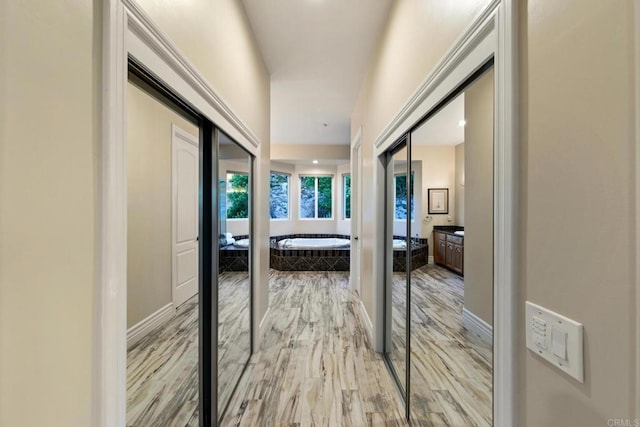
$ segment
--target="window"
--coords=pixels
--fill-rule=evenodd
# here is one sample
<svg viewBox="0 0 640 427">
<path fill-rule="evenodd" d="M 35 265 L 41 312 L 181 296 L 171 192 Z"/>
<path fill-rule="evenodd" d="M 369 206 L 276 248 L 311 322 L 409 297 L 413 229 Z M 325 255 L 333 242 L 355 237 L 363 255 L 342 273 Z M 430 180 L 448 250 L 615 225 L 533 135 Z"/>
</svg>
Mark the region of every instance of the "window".
<svg viewBox="0 0 640 427">
<path fill-rule="evenodd" d="M 332 210 L 332 182 L 333 178 L 329 176 L 300 176 L 300 218 L 305 219 L 311 219 L 316 218 L 325 219 L 329 219 L 333 217 Z"/>
<path fill-rule="evenodd" d="M 351 174 L 344 174 L 343 177 L 343 217 L 346 221 L 346 219 L 350 219 L 351 215 Z"/>
<path fill-rule="evenodd" d="M 249 182 L 249 177 L 247 173 L 227 173 L 226 193 L 227 215 L 227 219 L 247 219 L 249 210 L 248 194 Z"/>
<path fill-rule="evenodd" d="M 270 219 L 289 219 L 289 175 L 283 173 L 271 172 L 270 177 Z"/>
<path fill-rule="evenodd" d="M 400 220 L 407 220 L 407 174 L 399 174 L 395 176 L 395 219 Z M 414 196 L 412 191 L 410 205 L 411 212 L 410 215 L 412 220 L 414 220 Z M 411 176 L 411 188 L 414 189 L 414 174 L 412 171 Z"/>
</svg>

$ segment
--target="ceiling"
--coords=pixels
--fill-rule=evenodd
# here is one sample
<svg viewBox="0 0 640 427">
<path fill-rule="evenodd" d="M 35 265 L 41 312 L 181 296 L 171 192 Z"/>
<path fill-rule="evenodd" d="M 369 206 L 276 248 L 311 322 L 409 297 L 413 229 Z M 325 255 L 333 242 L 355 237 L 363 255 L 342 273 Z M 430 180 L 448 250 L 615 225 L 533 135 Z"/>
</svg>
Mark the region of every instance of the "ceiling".
<svg viewBox="0 0 640 427">
<path fill-rule="evenodd" d="M 412 133 L 411 138 L 412 144 L 417 145 L 441 146 L 456 145 L 464 142 L 464 126 L 460 126 L 459 122 L 464 119 L 464 93 L 462 93 Z"/>
<path fill-rule="evenodd" d="M 317 167 L 328 166 L 338 166 L 343 165 L 351 163 L 349 160 L 341 159 L 326 159 L 318 160 L 318 163 L 313 163 L 313 159 L 297 159 L 293 160 L 281 159 L 276 160 L 272 160 L 272 162 L 294 165 L 313 166 Z"/>
<path fill-rule="evenodd" d="M 358 93 L 380 37 L 392 0 L 242 0 L 271 78 L 271 144 L 350 144 L 350 118 L 356 102 Z"/>
</svg>

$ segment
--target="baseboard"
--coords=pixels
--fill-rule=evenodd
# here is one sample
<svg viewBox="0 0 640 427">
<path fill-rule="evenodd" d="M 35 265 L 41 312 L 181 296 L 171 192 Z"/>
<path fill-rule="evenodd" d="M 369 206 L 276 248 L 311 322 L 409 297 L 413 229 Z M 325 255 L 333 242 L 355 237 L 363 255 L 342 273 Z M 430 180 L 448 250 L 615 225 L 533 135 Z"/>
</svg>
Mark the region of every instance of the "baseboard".
<svg viewBox="0 0 640 427">
<path fill-rule="evenodd" d="M 362 301 L 361 300 L 359 304 L 360 308 L 360 316 L 365 328 L 366 333 L 372 346 L 376 345 L 375 344 L 373 338 L 373 326 L 372 322 Z"/>
<path fill-rule="evenodd" d="M 127 348 L 129 348 L 138 342 L 148 334 L 175 316 L 175 310 L 173 304 L 169 303 L 127 330 Z"/>
<path fill-rule="evenodd" d="M 492 326 L 487 323 L 476 315 L 463 307 L 462 314 L 462 319 L 463 325 L 466 329 L 475 334 L 479 336 L 481 340 L 489 344 L 493 344 L 493 330 Z"/>
<path fill-rule="evenodd" d="M 428 256 L 428 264 L 433 265 L 435 263 L 434 260 L 434 256 Z"/>
</svg>

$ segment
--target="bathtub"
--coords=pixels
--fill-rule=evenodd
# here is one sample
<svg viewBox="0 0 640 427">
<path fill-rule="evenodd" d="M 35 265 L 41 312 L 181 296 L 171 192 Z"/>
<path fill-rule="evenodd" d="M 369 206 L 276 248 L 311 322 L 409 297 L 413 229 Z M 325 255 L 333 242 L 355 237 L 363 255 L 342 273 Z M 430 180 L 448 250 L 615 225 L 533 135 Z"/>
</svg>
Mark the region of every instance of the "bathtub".
<svg viewBox="0 0 640 427">
<path fill-rule="evenodd" d="M 248 248 L 250 243 L 249 239 L 242 239 L 234 241 L 233 245 L 236 247 L 241 248 Z"/>
<path fill-rule="evenodd" d="M 350 271 L 350 236 L 337 234 L 289 234 L 291 235 L 271 236 L 270 253 L 270 265 L 273 269 L 283 271 Z M 406 239 L 401 236 L 393 236 L 394 243 L 393 260 L 393 271 L 404 271 L 406 267 Z M 416 243 L 411 252 L 413 270 L 427 264 L 428 254 L 428 239 L 417 239 Z"/>
<path fill-rule="evenodd" d="M 393 239 L 393 249 L 401 249 L 406 250 L 407 244 L 406 245 L 406 240 L 400 239 Z"/>
<path fill-rule="evenodd" d="M 350 240 L 342 238 L 289 238 L 278 241 L 278 247 L 282 249 L 310 249 L 314 250 L 348 248 L 350 245 Z"/>
</svg>

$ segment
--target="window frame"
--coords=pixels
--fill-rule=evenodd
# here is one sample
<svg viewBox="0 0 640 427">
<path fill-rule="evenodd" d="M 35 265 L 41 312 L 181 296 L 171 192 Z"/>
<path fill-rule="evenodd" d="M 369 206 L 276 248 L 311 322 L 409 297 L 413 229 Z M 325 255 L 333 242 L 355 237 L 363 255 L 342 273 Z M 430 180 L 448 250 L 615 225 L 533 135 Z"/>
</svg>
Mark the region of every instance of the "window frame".
<svg viewBox="0 0 640 427">
<path fill-rule="evenodd" d="M 270 170 L 270 183 L 271 185 L 271 174 L 283 175 L 287 177 L 287 218 L 271 218 L 270 214 L 270 221 L 289 221 L 292 219 L 291 200 L 291 192 L 292 174 L 287 172 L 282 172 L 275 170 Z M 271 187 L 270 185 L 269 201 L 269 209 L 271 206 Z"/>
<path fill-rule="evenodd" d="M 408 217 L 413 223 L 415 220 L 415 190 L 412 195 L 414 204 L 412 204 L 410 199 L 407 202 L 408 207 L 407 212 L 407 218 L 397 218 L 396 213 L 397 196 L 396 191 L 397 186 L 396 181 L 398 176 L 407 176 L 407 172 L 401 173 L 403 172 L 394 174 L 394 196 L 393 200 L 394 204 L 394 221 L 401 222 L 406 222 Z M 412 168 L 411 172 L 411 176 L 415 184 L 415 172 Z M 413 218 L 411 217 L 413 212 Z M 409 184 L 410 181 L 406 183 Z"/>
<path fill-rule="evenodd" d="M 349 209 L 349 217 L 346 216 L 347 210 L 347 204 L 346 195 L 347 195 L 345 182 L 347 177 L 349 177 L 349 188 L 351 194 L 352 185 L 351 172 L 346 172 L 342 174 L 342 220 L 348 221 L 351 220 L 351 209 Z"/>
<path fill-rule="evenodd" d="M 315 221 L 318 220 L 322 221 L 329 220 L 335 220 L 335 174 L 298 174 L 298 220 L 305 221 L 311 220 Z M 331 179 L 331 216 L 326 218 L 318 218 L 318 178 L 327 178 L 327 177 Z M 302 210 L 302 179 L 307 177 L 314 178 L 314 192 L 315 196 L 314 200 L 315 204 L 314 211 L 314 218 L 304 218 L 301 216 Z"/>
</svg>

